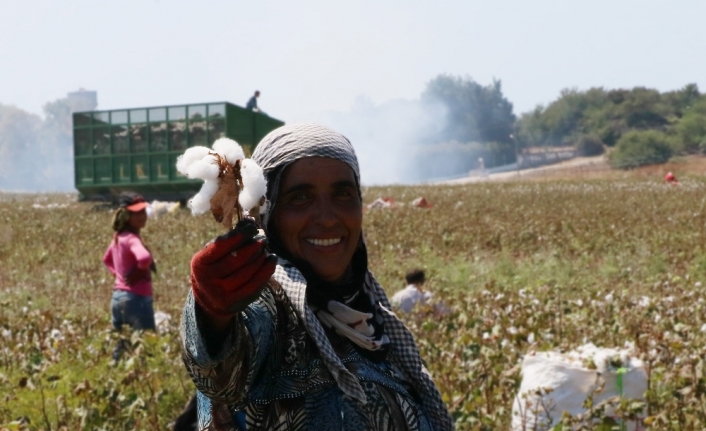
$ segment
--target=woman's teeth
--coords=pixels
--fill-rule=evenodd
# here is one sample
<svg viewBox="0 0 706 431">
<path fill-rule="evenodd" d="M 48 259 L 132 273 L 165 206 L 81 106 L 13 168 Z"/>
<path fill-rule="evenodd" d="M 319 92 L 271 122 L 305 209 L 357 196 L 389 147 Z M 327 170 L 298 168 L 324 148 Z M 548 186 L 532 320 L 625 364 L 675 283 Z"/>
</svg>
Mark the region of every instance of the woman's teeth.
<svg viewBox="0 0 706 431">
<path fill-rule="evenodd" d="M 307 239 L 307 243 L 308 242 L 314 245 L 321 246 L 328 246 L 336 244 L 340 242 L 342 238 L 336 238 L 332 239 Z"/>
</svg>

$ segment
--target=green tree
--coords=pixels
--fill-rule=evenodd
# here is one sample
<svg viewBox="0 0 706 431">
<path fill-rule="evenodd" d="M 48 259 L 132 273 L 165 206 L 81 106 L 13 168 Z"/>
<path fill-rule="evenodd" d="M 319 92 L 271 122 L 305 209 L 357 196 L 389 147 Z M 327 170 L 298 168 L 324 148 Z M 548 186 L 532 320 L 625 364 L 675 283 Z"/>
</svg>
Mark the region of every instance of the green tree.
<svg viewBox="0 0 706 431">
<path fill-rule="evenodd" d="M 540 105 L 533 110 L 529 112 L 522 114 L 516 123 L 516 130 L 515 135 L 521 148 L 528 147 L 537 147 L 545 145 L 547 141 L 547 137 L 549 133 L 546 125 L 543 119 L 543 115 L 544 107 Z"/>
<path fill-rule="evenodd" d="M 600 103 L 603 90 L 599 89 L 592 89 L 587 92 L 580 92 L 574 89 L 562 91 L 559 99 L 547 107 L 543 114 L 544 114 L 545 129 L 549 131 L 548 139 L 549 145 L 556 146 L 564 146 L 573 144 L 573 136 L 587 132 L 583 124 L 585 113 L 590 106 L 596 103 Z"/>
<path fill-rule="evenodd" d="M 680 118 L 682 114 L 699 96 L 698 88 L 691 84 L 678 91 L 662 94 L 656 90 L 639 87 L 630 90 L 620 89 L 607 91 L 602 88 L 594 88 L 584 91 L 573 89 L 563 90 L 558 99 L 545 107 L 539 107 L 529 114 L 523 115 L 518 122 L 517 128 L 518 141 L 524 146 L 559 146 L 576 145 L 582 136 L 587 134 L 596 135 L 606 146 L 614 146 L 625 132 L 632 130 L 656 130 L 665 131 Z"/>
<path fill-rule="evenodd" d="M 706 97 L 703 97 L 693 102 L 693 106 L 684 113 L 683 117 L 674 124 L 671 130 L 674 134 L 674 145 L 678 151 L 693 153 L 698 151 L 703 152 L 706 150 Z"/>
<path fill-rule="evenodd" d="M 631 96 L 629 90 L 618 89 L 609 91 L 603 93 L 604 96 L 603 103 L 594 106 L 585 113 L 584 124 L 583 129 L 585 133 L 595 134 L 606 145 L 611 147 L 615 145 L 623 133 L 628 130 L 625 120 L 620 112 L 620 105 Z"/>
<path fill-rule="evenodd" d="M 501 81 L 495 79 L 492 84 L 487 86 L 482 86 L 469 77 L 463 78 L 446 75 L 440 75 L 428 83 L 426 88 L 422 95 L 422 102 L 440 104 L 446 108 L 446 124 L 433 138 L 434 142 L 494 142 L 513 146 L 511 137 L 516 117 L 513 112 L 513 105 L 503 96 Z"/>
<path fill-rule="evenodd" d="M 605 150 L 603 143 L 600 138 L 596 135 L 592 134 L 587 134 L 581 136 L 578 140 L 575 146 L 577 153 L 582 156 L 595 156 L 603 154 Z"/>
<path fill-rule="evenodd" d="M 668 142 L 668 137 L 665 133 L 654 130 L 632 130 L 625 133 L 617 143 L 614 150 L 608 155 L 611 166 L 622 169 L 629 169 L 645 165 L 666 163 L 672 155 L 672 149 Z"/>
<path fill-rule="evenodd" d="M 620 114 L 625 120 L 627 127 L 633 129 L 662 129 L 669 123 L 668 118 L 674 114 L 674 110 L 666 103 L 662 100 L 661 95 L 657 90 L 640 87 L 636 87 L 630 93 L 623 103 L 620 104 Z"/>
<path fill-rule="evenodd" d="M 680 117 L 701 99 L 701 94 L 696 83 L 686 84 L 682 89 L 675 91 L 664 93 L 663 97 L 666 103 L 670 105 L 677 116 Z"/>
<path fill-rule="evenodd" d="M 531 114 L 522 116 L 518 122 L 517 129 L 518 140 L 523 147 L 532 146 L 564 146 L 575 145 L 582 135 L 592 133 L 603 137 L 599 130 L 606 127 L 609 123 L 609 119 L 615 115 L 605 111 L 610 105 L 608 94 L 601 88 L 593 88 L 582 92 L 575 89 L 563 89 L 559 98 L 546 107 L 538 106 Z"/>
</svg>

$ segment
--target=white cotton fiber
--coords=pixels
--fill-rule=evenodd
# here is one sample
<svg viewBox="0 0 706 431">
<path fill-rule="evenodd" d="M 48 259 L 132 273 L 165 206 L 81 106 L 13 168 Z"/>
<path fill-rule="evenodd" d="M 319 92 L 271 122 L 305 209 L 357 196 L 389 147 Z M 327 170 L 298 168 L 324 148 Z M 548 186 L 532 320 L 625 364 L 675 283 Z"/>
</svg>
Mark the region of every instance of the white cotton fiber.
<svg viewBox="0 0 706 431">
<path fill-rule="evenodd" d="M 209 200 L 215 195 L 218 190 L 219 186 L 219 180 L 212 180 L 206 179 L 199 192 L 201 194 Z"/>
<path fill-rule="evenodd" d="M 210 209 L 210 201 L 217 191 L 219 186 L 219 180 L 208 180 L 207 178 L 204 182 L 199 192 L 189 201 L 188 205 L 191 210 L 193 215 L 196 215 L 204 213 Z"/>
<path fill-rule="evenodd" d="M 205 198 L 204 196 L 199 193 L 197 193 L 193 198 L 189 200 L 188 205 L 191 210 L 193 215 L 196 215 L 204 213 L 210 209 L 210 199 Z"/>
<path fill-rule="evenodd" d="M 219 167 L 217 164 L 213 164 L 204 160 L 208 160 L 212 156 L 206 156 L 208 157 L 201 160 L 194 161 L 190 164 L 187 170 L 187 177 L 192 178 L 196 178 L 206 180 L 214 180 L 218 178 L 219 172 Z"/>
<path fill-rule="evenodd" d="M 181 155 L 177 158 L 176 165 L 178 171 L 183 174 L 187 175 L 188 168 L 194 161 L 203 159 L 211 150 L 209 148 L 201 146 L 197 146 L 189 148 Z"/>
<path fill-rule="evenodd" d="M 262 168 L 257 165 L 257 163 L 250 159 L 244 159 L 241 163 L 241 174 L 244 188 L 239 197 L 239 203 L 244 210 L 248 211 L 258 205 L 260 200 L 266 193 L 266 182 Z"/>
<path fill-rule="evenodd" d="M 226 158 L 227 162 L 234 165 L 237 160 L 244 159 L 245 157 L 243 150 L 239 144 L 235 141 L 231 139 L 227 138 L 218 138 L 211 147 L 221 155 Z"/>
</svg>

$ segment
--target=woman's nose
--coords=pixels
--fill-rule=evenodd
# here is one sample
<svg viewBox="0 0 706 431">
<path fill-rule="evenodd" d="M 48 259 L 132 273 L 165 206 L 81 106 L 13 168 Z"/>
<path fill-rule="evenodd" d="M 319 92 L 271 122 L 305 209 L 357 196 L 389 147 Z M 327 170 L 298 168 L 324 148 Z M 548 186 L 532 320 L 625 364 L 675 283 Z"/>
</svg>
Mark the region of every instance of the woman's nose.
<svg viewBox="0 0 706 431">
<path fill-rule="evenodd" d="M 335 209 L 330 200 L 322 199 L 317 206 L 315 210 L 315 218 L 316 222 L 322 225 L 327 226 L 332 226 L 337 222 L 338 218 L 336 214 Z"/>
</svg>

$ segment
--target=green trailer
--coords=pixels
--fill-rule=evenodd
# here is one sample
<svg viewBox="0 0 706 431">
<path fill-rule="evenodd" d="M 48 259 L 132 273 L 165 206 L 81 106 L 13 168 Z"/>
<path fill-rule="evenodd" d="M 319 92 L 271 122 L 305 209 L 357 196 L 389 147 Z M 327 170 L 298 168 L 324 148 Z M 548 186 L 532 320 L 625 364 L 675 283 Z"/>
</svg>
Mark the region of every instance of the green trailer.
<svg viewBox="0 0 706 431">
<path fill-rule="evenodd" d="M 272 130 L 285 123 L 261 113 L 253 112 L 227 102 L 195 104 L 73 113 L 75 186 L 79 193 L 79 200 L 91 200 L 114 201 L 120 192 L 129 190 L 141 193 L 147 200 L 185 201 L 199 191 L 202 181 L 188 179 L 176 170 L 176 159 L 188 148 L 194 146 L 211 146 L 216 139 L 223 137 L 234 139 L 243 147 L 246 155 L 250 155 L 259 141 Z"/>
</svg>

